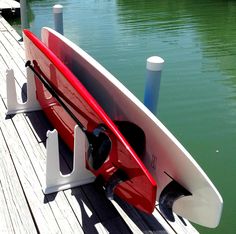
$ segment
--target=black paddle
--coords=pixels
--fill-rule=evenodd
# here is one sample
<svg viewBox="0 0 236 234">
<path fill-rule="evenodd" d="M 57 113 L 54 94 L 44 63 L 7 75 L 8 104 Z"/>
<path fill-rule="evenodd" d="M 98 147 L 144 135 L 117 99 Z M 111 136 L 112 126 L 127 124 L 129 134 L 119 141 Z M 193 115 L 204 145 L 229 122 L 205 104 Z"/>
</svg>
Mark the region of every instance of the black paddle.
<svg viewBox="0 0 236 234">
<path fill-rule="evenodd" d="M 112 143 L 106 132 L 106 126 L 103 124 L 98 125 L 92 132 L 88 132 L 88 131 L 73 113 L 64 102 L 56 91 L 52 86 L 32 65 L 30 60 L 28 60 L 25 65 L 25 66 L 30 68 L 34 73 L 38 79 L 42 82 L 45 87 L 49 92 L 58 102 L 76 123 L 85 134 L 89 142 L 88 156 L 87 161 L 90 167 L 97 171 L 101 167 L 108 157 L 112 147 Z M 114 121 L 118 128 L 139 156 L 143 156 L 145 149 L 145 135 L 142 129 L 136 125 L 130 122 L 126 121 Z M 120 183 L 128 180 L 128 178 L 125 173 L 125 172 L 118 168 L 106 183 L 105 188 L 106 195 L 109 199 L 113 199 L 113 192 L 115 187 Z M 40 69 L 35 61 L 34 64 L 40 72 Z"/>
<path fill-rule="evenodd" d="M 30 60 L 28 60 L 25 65 L 25 67 L 29 67 L 43 84 L 45 87 L 49 92 L 58 102 L 76 123 L 85 134 L 86 135 L 89 142 L 89 147 L 88 162 L 91 167 L 95 170 L 99 169 L 105 161 L 107 158 L 110 152 L 111 148 L 111 141 L 107 134 L 106 133 L 106 127 L 102 124 L 101 124 L 91 132 L 88 132 L 86 128 L 83 125 L 68 107 L 60 97 L 56 91 L 48 82 L 32 65 Z"/>
</svg>

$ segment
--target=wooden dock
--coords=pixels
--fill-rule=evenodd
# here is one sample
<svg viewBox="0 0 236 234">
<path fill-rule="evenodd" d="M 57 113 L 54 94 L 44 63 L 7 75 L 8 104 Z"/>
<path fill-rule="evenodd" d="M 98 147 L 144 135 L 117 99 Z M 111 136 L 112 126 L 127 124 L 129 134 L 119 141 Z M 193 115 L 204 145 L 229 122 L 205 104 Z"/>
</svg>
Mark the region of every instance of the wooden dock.
<svg viewBox="0 0 236 234">
<path fill-rule="evenodd" d="M 17 89 L 20 99 L 25 100 L 25 85 L 26 79 L 24 45 L 18 41 L 20 37 L 12 27 L 0 15 L 0 233 L 110 233 L 198 233 L 189 222 L 176 216 L 176 221 L 172 223 L 167 222 L 160 213 L 157 207 L 151 216 L 141 213 L 117 198 L 114 204 L 109 201 L 102 192 L 98 190 L 94 184 L 89 184 L 72 189 L 48 195 L 44 195 L 42 191 L 42 186 L 45 180 L 45 164 L 46 150 L 45 146 L 47 130 L 52 129 L 41 111 L 19 114 L 8 117 L 5 116 L 7 99 L 6 92 L 6 69 L 13 68 L 17 84 Z M 60 153 L 60 165 L 62 173 L 67 173 L 71 170 L 72 160 L 72 155 L 61 142 Z"/>
<path fill-rule="evenodd" d="M 1 14 L 5 16 L 19 16 L 20 14 L 20 3 L 16 1 L 12 0 L 0 0 L 0 14 Z"/>
</svg>

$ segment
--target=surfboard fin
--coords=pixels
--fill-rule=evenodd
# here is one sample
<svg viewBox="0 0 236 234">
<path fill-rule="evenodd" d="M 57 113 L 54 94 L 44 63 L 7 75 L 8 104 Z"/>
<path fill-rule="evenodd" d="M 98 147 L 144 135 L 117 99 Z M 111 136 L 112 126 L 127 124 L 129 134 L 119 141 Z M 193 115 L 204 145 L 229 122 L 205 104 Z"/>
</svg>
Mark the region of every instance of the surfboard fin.
<svg viewBox="0 0 236 234">
<path fill-rule="evenodd" d="M 108 179 L 110 180 L 106 183 L 105 188 L 105 193 L 106 195 L 109 200 L 113 200 L 114 192 L 115 187 L 122 182 L 126 181 L 128 178 L 128 177 L 123 170 L 119 169 Z"/>
<path fill-rule="evenodd" d="M 90 145 L 90 147 L 87 161 L 88 161 L 89 166 L 95 170 L 98 170 L 106 160 L 110 152 L 112 144 L 110 139 L 108 135 L 106 133 L 106 127 L 102 124 L 95 128 L 92 133 L 87 135 Z"/>
<path fill-rule="evenodd" d="M 160 195 L 159 200 L 159 205 L 161 213 L 165 216 L 165 218 L 172 222 L 176 221 L 175 220 L 173 213 L 173 205 L 176 200 L 184 196 L 188 196 L 192 195 L 191 193 L 176 181 L 174 180 L 172 180 L 163 190 Z"/>
</svg>

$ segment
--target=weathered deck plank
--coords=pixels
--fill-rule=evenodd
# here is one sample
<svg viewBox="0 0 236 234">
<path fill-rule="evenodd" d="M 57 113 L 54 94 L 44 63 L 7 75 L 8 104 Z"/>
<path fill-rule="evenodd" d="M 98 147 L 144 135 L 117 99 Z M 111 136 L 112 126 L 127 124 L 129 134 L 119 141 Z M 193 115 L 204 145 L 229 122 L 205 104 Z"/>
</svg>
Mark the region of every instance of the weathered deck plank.
<svg viewBox="0 0 236 234">
<path fill-rule="evenodd" d="M 26 75 L 25 69 L 23 69 L 25 65 L 25 62 L 19 55 L 15 50 L 9 41 L 9 40 L 3 35 L 7 33 L 1 32 L 0 33 L 1 48 L 1 53 L 4 57 L 4 61 L 5 60 L 8 67 L 14 69 L 15 74 L 17 74 L 17 82 L 22 86 L 25 82 L 25 73 Z M 7 34 L 9 34 L 8 31 Z"/>
<path fill-rule="evenodd" d="M 31 213 L 26 200 L 16 171 L 7 147 L 5 143 L 5 140 L 2 133 L 2 129 L 0 129 L 0 170 L 1 196 L 1 200 L 3 199 L 6 201 L 2 201 L 3 206 L 0 207 L 1 215 L 4 214 L 1 222 L 0 233 L 8 232 L 9 233 L 15 231 L 22 233 L 37 233 L 31 214 Z M 4 222 L 5 218 L 7 222 Z M 6 224 L 4 228 L 4 223 Z"/>
<path fill-rule="evenodd" d="M 6 77 L 5 78 L 6 70 L 7 69 L 13 69 L 15 74 L 17 75 L 17 83 L 16 90 L 18 94 L 18 97 L 21 97 L 21 88 L 25 82 L 26 78 L 25 77 L 25 73 L 26 73 L 24 69 L 20 69 L 19 65 L 18 64 L 19 62 L 14 60 L 14 56 L 10 55 L 8 50 L 7 49 L 6 45 L 3 45 L 2 38 L 4 42 L 6 41 L 1 31 L 0 33 L 0 42 L 1 60 L 0 58 L 1 66 L 1 83 L 2 81 L 1 88 L 2 92 L 1 94 L 2 98 L 6 99 L 6 87 L 5 83 Z M 23 61 L 23 59 L 21 62 L 22 65 Z"/>
<path fill-rule="evenodd" d="M 1 99 L 0 104 L 0 114 L 1 126 L 4 137 L 7 141 L 10 153 L 16 169 L 24 190 L 25 195 L 27 198 L 36 222 L 40 224 L 39 228 L 40 232 L 48 232 L 53 233 L 57 232 L 60 233 L 60 229 L 52 211 L 48 203 L 44 204 L 44 195 L 41 190 L 37 176 L 33 167 L 29 160 L 28 155 L 22 142 L 14 126 L 12 119 L 5 119 L 5 113 L 6 109 L 4 104 Z M 34 153 L 37 154 L 37 152 Z"/>
<path fill-rule="evenodd" d="M 4 60 L 3 59 L 1 53 L 0 56 L 0 68 L 1 66 L 0 73 L 0 83 L 1 81 L 0 89 L 0 94 L 2 98 L 6 99 L 6 85 L 5 87 L 4 83 L 2 83 L 3 78 L 6 74 L 7 65 L 6 65 Z M 1 50 L 1 43 L 0 45 L 0 52 Z"/>
<path fill-rule="evenodd" d="M 1 219 L 0 233 L 13 233 L 14 231 L 13 225 L 11 221 L 11 216 L 8 209 L 7 204 L 6 197 L 3 190 L 3 186 L 1 180 L 3 179 L 0 179 L 0 212 L 0 221 Z"/>
<path fill-rule="evenodd" d="M 21 37 L 16 31 L 14 28 L 12 28 L 10 24 L 6 23 L 5 19 L 2 17 L 0 17 L 0 31 L 8 31 L 16 41 L 18 41 L 22 38 Z M 19 43 L 22 47 L 23 49 L 23 44 L 22 42 L 20 43 L 19 41 Z"/>
</svg>

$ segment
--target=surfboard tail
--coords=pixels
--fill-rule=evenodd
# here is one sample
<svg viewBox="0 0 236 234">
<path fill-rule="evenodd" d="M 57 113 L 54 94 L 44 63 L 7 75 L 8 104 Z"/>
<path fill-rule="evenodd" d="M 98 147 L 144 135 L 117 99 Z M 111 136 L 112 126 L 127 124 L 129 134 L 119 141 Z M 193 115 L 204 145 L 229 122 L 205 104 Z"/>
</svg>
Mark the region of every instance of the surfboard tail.
<svg viewBox="0 0 236 234">
<path fill-rule="evenodd" d="M 159 207 L 161 212 L 166 219 L 172 222 L 175 222 L 175 214 L 188 220 L 192 222 L 209 228 L 214 228 L 218 226 L 220 221 L 223 205 L 223 201 L 218 191 L 212 192 L 210 189 L 200 188 L 192 193 L 178 182 L 168 175 L 172 180 L 164 188 L 161 192 L 159 198 Z M 213 199 L 209 199 L 210 196 Z"/>
</svg>

